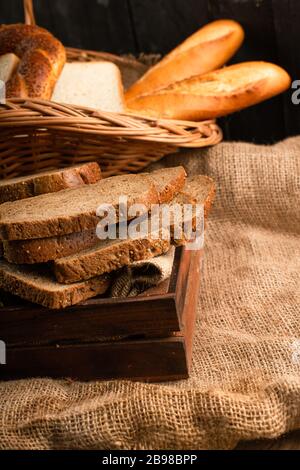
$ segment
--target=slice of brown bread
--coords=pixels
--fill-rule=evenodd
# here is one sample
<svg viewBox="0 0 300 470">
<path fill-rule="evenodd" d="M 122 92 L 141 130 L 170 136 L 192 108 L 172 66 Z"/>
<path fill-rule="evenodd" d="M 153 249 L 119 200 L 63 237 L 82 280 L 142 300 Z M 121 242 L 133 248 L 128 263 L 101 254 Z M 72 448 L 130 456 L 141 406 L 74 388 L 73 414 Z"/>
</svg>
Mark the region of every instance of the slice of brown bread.
<svg viewBox="0 0 300 470">
<path fill-rule="evenodd" d="M 59 236 L 37 239 L 20 240 L 4 241 L 4 257 L 10 262 L 20 264 L 29 264 L 45 262 L 69 256 L 94 246 L 99 241 L 96 235 L 95 229 L 91 230 Z M 210 204 L 210 196 L 213 196 L 214 186 L 212 180 L 205 176 L 199 176 L 188 178 L 184 189 L 187 192 L 181 192 L 173 199 L 173 195 L 177 192 L 178 188 L 182 188 L 185 180 L 185 170 L 181 167 L 177 167 L 164 170 L 159 170 L 149 174 L 155 180 L 161 201 L 166 199 L 166 193 L 170 198 L 172 195 L 173 203 L 182 204 L 187 203 L 191 204 L 195 202 L 196 193 L 198 193 L 201 201 L 208 193 L 209 195 L 205 203 L 205 211 Z M 185 240 L 177 240 L 177 244 L 182 244 Z M 185 193 L 190 191 L 191 195 Z"/>
<path fill-rule="evenodd" d="M 68 257 L 59 259 L 54 262 L 54 271 L 57 281 L 64 283 L 72 283 L 81 280 L 85 280 L 104 273 L 108 273 L 139 260 L 149 259 L 167 252 L 170 247 L 170 240 L 168 234 L 164 232 L 164 235 L 160 234 L 152 234 L 132 239 L 101 240 L 92 248 Z"/>
<path fill-rule="evenodd" d="M 113 240 L 101 241 L 94 247 L 90 249 L 74 255 L 59 259 L 54 264 L 54 270 L 57 280 L 64 283 L 75 282 L 100 274 L 118 269 L 131 263 L 138 260 L 151 258 L 167 251 L 170 246 L 168 237 L 151 240 L 151 233 L 148 238 L 132 240 Z M 181 207 L 184 204 L 200 204 L 204 206 L 204 216 L 207 217 L 215 194 L 215 186 L 214 182 L 211 178 L 204 175 L 198 175 L 187 179 L 183 190 L 172 200 L 171 204 L 179 204 Z M 176 245 L 181 245 L 185 244 L 189 241 L 183 233 L 180 239 L 174 237 L 174 221 L 171 220 L 171 226 L 170 228 L 172 241 Z M 159 231 L 165 229 L 160 226 Z M 193 217 L 193 229 L 195 228 Z"/>
<path fill-rule="evenodd" d="M 154 180 L 159 196 L 159 203 L 165 203 L 171 201 L 178 192 L 183 189 L 185 183 L 186 177 L 186 170 L 181 166 L 176 167 L 168 168 L 156 170 L 148 174 L 154 179 Z"/>
<path fill-rule="evenodd" d="M 194 199 L 197 204 L 204 204 L 204 214 L 206 219 L 209 214 L 215 195 L 216 191 L 216 187 L 213 179 L 205 175 L 195 175 L 187 178 L 184 186 L 182 192 L 183 193 L 187 194 Z"/>
<path fill-rule="evenodd" d="M 91 247 L 95 245 L 99 240 L 94 229 L 92 229 L 77 233 L 38 239 L 3 241 L 3 254 L 5 259 L 11 263 L 22 264 L 33 264 L 46 262 L 70 255 Z"/>
<path fill-rule="evenodd" d="M 56 282 L 52 274 L 46 266 L 33 266 L 35 267 L 13 265 L 2 260 L 0 262 L 0 288 L 24 299 L 52 309 L 61 309 L 75 304 L 92 297 L 105 293 L 110 284 L 109 276 L 105 275 L 94 278 L 87 281 L 69 285 L 64 285 Z"/>
<path fill-rule="evenodd" d="M 181 192 L 173 199 L 172 203 L 181 205 L 183 207 L 184 204 L 192 204 L 194 207 L 196 204 L 203 205 L 204 213 L 204 221 L 207 219 L 214 199 L 216 189 L 214 181 L 210 177 L 203 175 L 197 175 L 192 177 L 188 177 L 182 192 Z M 174 226 L 171 229 L 171 236 L 173 244 L 178 245 L 186 244 L 188 240 L 183 232 L 181 238 L 175 238 L 174 233 Z M 196 211 L 192 211 L 192 229 L 196 230 Z"/>
<path fill-rule="evenodd" d="M 97 243 L 98 239 L 96 235 L 95 229 L 82 231 L 83 232 L 51 237 L 34 239 L 4 241 L 4 256 L 8 261 L 19 264 L 28 264 L 46 262 L 68 256 L 90 247 Z M 180 166 L 178 167 L 158 170 L 149 174 L 153 182 L 157 189 L 160 202 L 170 201 L 179 190 L 183 188 L 185 182 L 186 176 L 184 168 Z"/>
<path fill-rule="evenodd" d="M 9 202 L 0 205 L 0 240 L 19 240 L 48 237 L 83 231 L 95 228 L 100 219 L 96 214 L 97 208 L 103 204 L 112 205 L 116 210 L 118 220 L 119 196 L 127 197 L 128 208 L 135 204 L 144 205 L 145 212 L 149 210 L 152 204 L 156 204 L 159 199 L 158 193 L 153 181 L 148 175 L 127 174 L 104 179 L 92 185 L 87 185 L 73 189 L 68 189 L 54 193 L 50 193 L 19 201 Z"/>
<path fill-rule="evenodd" d="M 83 164 L 55 170 L 46 171 L 22 177 L 18 177 L 1 181 L 0 182 L 0 204 L 9 201 L 13 201 L 23 199 L 48 193 L 57 192 L 69 188 L 75 188 L 83 185 L 95 183 L 101 179 L 101 171 L 99 165 L 95 162 L 89 162 Z"/>
</svg>

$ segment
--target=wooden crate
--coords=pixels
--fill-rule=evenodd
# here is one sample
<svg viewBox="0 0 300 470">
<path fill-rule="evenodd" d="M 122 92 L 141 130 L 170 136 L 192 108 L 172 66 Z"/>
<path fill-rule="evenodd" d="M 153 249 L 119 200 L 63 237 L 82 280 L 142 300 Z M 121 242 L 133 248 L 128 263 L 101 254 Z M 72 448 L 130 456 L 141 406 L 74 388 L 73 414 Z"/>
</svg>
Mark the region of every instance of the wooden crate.
<svg viewBox="0 0 300 470">
<path fill-rule="evenodd" d="M 6 365 L 0 365 L 0 379 L 10 379 L 41 376 L 57 377 L 67 377 L 84 380 L 99 379 L 126 379 L 153 381 L 182 379 L 188 377 L 196 312 L 198 287 L 200 280 L 200 270 L 201 252 L 177 247 L 171 277 L 169 281 L 135 298 L 121 299 L 95 298 L 64 310 L 54 311 L 28 303 L 9 300 L 11 304 L 0 309 L 0 339 L 6 343 Z"/>
</svg>

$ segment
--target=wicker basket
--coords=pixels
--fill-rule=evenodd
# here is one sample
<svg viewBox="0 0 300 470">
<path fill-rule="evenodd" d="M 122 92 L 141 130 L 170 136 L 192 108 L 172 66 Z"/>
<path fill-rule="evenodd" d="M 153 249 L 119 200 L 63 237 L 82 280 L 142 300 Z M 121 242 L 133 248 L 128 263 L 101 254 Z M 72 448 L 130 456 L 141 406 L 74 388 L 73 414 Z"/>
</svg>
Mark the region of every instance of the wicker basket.
<svg viewBox="0 0 300 470">
<path fill-rule="evenodd" d="M 167 154 L 172 153 L 182 147 L 202 147 L 216 144 L 222 140 L 222 132 L 214 121 L 192 122 L 169 120 L 156 120 L 135 115 L 101 112 L 93 109 L 76 106 L 58 104 L 53 102 L 34 99 L 10 99 L 0 106 L 0 178 L 6 178 L 35 172 L 41 170 L 55 168 L 92 160 L 98 161 L 105 176 L 138 171 Z M 118 64 L 126 84 L 135 79 L 147 69 L 144 63 L 130 58 L 124 58 L 105 53 L 77 50 L 79 49 L 67 49 L 68 61 L 110 60 Z M 35 24 L 31 0 L 24 0 L 25 20 L 26 24 Z"/>
</svg>

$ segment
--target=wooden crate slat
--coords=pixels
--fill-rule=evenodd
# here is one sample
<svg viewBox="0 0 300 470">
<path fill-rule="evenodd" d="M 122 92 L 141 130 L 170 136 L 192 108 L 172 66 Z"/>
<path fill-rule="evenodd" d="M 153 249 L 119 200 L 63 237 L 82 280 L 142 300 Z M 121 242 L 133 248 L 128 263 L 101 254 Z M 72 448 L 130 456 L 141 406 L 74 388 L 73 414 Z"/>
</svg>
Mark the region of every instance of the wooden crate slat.
<svg viewBox="0 0 300 470">
<path fill-rule="evenodd" d="M 178 288 L 182 291 L 181 303 L 182 309 L 180 317 L 181 331 L 172 332 L 158 329 L 156 324 L 153 331 L 144 331 L 142 335 L 136 337 L 103 339 L 96 341 L 92 340 L 91 329 L 87 329 L 88 336 L 79 340 L 69 338 L 68 325 L 60 325 L 59 311 L 53 319 L 52 327 L 57 328 L 56 337 L 64 339 L 54 344 L 35 345 L 31 344 L 15 346 L 9 344 L 7 348 L 7 364 L 0 369 L 1 379 L 5 380 L 17 378 L 41 376 L 60 377 L 69 377 L 82 380 L 105 379 L 125 379 L 153 381 L 172 380 L 182 379 L 188 377 L 194 331 L 200 273 L 200 261 L 202 252 L 183 250 L 180 259 L 179 273 L 188 270 L 188 275 L 181 274 L 177 276 L 176 289 L 175 293 L 150 296 L 150 306 L 153 298 L 158 299 L 168 299 L 172 298 L 175 306 L 176 292 Z M 89 324 L 90 318 L 83 315 L 78 324 Z M 137 298 L 133 300 L 132 305 L 144 303 Z M 119 310 L 123 302 L 118 300 L 115 304 Z M 39 325 L 35 333 L 43 335 Z M 35 321 L 31 319 L 30 324 L 34 330 Z M 26 319 L 19 329 L 23 331 Z M 70 319 L 76 319 L 76 315 L 70 315 Z M 156 313 L 151 305 L 151 314 Z M 115 323 L 114 335 L 118 329 Z M 65 344 L 68 337 L 70 344 Z M 176 317 L 178 321 L 178 311 Z"/>
<path fill-rule="evenodd" d="M 174 337 L 139 341 L 127 341 L 111 343 L 101 343 L 75 344 L 56 347 L 50 346 L 31 348 L 7 348 L 7 365 L 1 379 L 43 376 L 56 378 L 63 377 L 82 380 L 101 379 L 118 379 L 127 378 L 143 380 L 172 380 L 187 377 L 188 373 L 184 347 L 183 339 Z"/>
<path fill-rule="evenodd" d="M 51 344 L 63 341 L 67 342 L 74 341 L 78 342 L 87 340 L 91 341 L 104 336 L 132 335 L 141 334 L 158 334 L 179 331 L 184 300 L 184 296 L 191 257 L 189 250 L 177 248 L 168 291 L 164 293 L 156 293 L 152 291 L 152 295 L 145 294 L 134 298 L 123 299 L 105 298 L 96 298 L 62 310 L 53 310 L 20 301 L 18 306 L 0 308 L 0 325 L 1 337 L 8 345 Z"/>
</svg>

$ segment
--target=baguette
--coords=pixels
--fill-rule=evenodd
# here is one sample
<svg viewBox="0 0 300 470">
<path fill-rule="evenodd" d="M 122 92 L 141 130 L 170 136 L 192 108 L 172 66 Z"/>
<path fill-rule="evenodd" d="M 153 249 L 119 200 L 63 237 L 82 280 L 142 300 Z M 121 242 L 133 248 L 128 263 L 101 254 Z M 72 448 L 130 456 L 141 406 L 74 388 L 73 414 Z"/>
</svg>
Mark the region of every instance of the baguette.
<svg viewBox="0 0 300 470">
<path fill-rule="evenodd" d="M 191 77 L 152 94 L 145 94 L 129 100 L 127 104 L 130 111 L 143 113 L 156 118 L 191 120 L 197 121 L 215 118 L 229 114 L 261 102 L 284 91 L 290 86 L 291 80 L 286 71 L 277 65 L 265 62 L 246 62 L 237 64 L 200 76 Z"/>
<path fill-rule="evenodd" d="M 99 166 L 95 161 L 62 169 L 46 171 L 27 176 L 14 178 L 0 181 L 0 204 L 5 202 L 18 200 L 49 193 L 60 191 L 64 189 L 78 187 L 87 184 L 91 184 L 95 183 L 101 179 L 101 171 Z"/>
<path fill-rule="evenodd" d="M 244 38 L 244 32 L 241 26 L 236 22 L 232 20 L 217 20 L 203 27 L 183 42 L 152 68 L 126 92 L 125 98 L 127 102 L 145 93 L 151 93 L 161 88 L 163 88 L 177 81 L 182 80 L 190 76 L 203 74 L 209 72 L 218 68 L 225 64 L 234 54 L 241 45 Z"/>
<path fill-rule="evenodd" d="M 45 262 L 68 256 L 89 248 L 95 245 L 99 240 L 97 237 L 95 228 L 77 233 L 72 233 L 65 235 L 33 239 L 4 241 L 4 258 L 10 262 L 20 264 L 29 264 Z M 158 193 L 158 198 L 160 203 L 168 202 L 184 187 L 186 176 L 184 168 L 180 166 L 177 167 L 157 170 L 149 174 L 153 181 Z"/>
<path fill-rule="evenodd" d="M 0 288 L 4 290 L 20 297 L 28 301 L 36 303 L 51 309 L 61 309 L 78 303 L 89 298 L 105 293 L 110 285 L 109 277 L 105 275 L 94 278 L 87 281 L 69 285 L 64 285 L 57 283 L 47 266 L 35 266 L 33 267 L 13 265 L 2 260 L 0 262 Z"/>
</svg>

